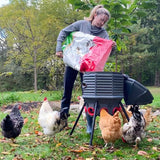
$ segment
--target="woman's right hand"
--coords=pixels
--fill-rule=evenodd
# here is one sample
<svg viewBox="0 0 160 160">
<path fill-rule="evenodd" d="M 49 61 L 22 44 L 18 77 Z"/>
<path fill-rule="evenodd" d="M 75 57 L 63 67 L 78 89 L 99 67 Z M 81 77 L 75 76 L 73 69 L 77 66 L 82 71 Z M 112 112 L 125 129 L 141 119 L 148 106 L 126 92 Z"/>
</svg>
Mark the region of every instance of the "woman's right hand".
<svg viewBox="0 0 160 160">
<path fill-rule="evenodd" d="M 56 55 L 60 58 L 63 58 L 63 52 L 61 51 L 57 52 L 56 51 Z"/>
</svg>

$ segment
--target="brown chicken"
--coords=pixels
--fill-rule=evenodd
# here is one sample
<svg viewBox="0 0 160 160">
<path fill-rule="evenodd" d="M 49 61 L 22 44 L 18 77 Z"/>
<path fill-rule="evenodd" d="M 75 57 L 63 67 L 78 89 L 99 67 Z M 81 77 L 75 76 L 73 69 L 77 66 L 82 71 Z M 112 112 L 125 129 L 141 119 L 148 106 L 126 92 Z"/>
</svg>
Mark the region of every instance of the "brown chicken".
<svg viewBox="0 0 160 160">
<path fill-rule="evenodd" d="M 120 111 L 123 121 L 123 124 L 127 123 L 128 121 L 122 109 Z M 132 114 L 132 112 L 130 111 L 127 110 L 129 109 L 125 109 L 126 112 L 129 118 L 131 118 Z"/>
<path fill-rule="evenodd" d="M 101 109 L 100 113 L 100 117 L 99 126 L 101 131 L 102 137 L 104 140 L 106 144 L 105 147 L 106 147 L 108 143 L 112 143 L 111 144 L 113 148 L 114 146 L 115 141 L 121 138 L 122 137 L 121 124 L 121 120 L 119 116 L 119 111 L 116 112 L 113 116 L 108 113 L 105 109 Z"/>
<path fill-rule="evenodd" d="M 145 128 L 149 125 L 152 120 L 152 117 L 151 112 L 152 114 L 151 108 L 148 108 L 144 114 L 144 118 L 146 123 Z"/>
</svg>

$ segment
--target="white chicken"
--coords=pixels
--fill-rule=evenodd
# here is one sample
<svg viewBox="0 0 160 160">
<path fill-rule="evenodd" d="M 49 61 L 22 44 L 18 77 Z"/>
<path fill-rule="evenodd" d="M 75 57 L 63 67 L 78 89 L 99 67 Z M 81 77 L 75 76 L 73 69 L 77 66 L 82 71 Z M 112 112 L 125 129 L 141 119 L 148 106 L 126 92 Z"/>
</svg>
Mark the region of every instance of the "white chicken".
<svg viewBox="0 0 160 160">
<path fill-rule="evenodd" d="M 130 143 L 135 143 L 135 148 L 139 147 L 138 146 L 138 142 L 142 140 L 145 136 L 146 135 L 145 130 L 146 123 L 145 119 L 143 115 L 139 110 L 139 106 L 136 105 L 136 106 L 131 107 L 130 110 L 132 113 L 132 115 L 128 123 L 125 123 L 122 128 L 122 138 L 125 142 Z"/>
<path fill-rule="evenodd" d="M 43 129 L 44 134 L 50 136 L 56 136 L 54 135 L 64 129 L 67 125 L 67 119 L 63 118 L 61 118 L 60 114 L 61 113 L 57 111 L 53 111 L 46 97 L 45 97 L 39 112 L 38 122 Z"/>
</svg>

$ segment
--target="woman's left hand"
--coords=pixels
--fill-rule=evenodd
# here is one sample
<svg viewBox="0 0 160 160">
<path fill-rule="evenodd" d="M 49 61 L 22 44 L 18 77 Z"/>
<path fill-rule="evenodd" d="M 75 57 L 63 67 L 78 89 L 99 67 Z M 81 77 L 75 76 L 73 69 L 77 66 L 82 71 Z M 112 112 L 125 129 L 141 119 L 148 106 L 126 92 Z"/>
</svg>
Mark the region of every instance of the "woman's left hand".
<svg viewBox="0 0 160 160">
<path fill-rule="evenodd" d="M 112 46 L 112 48 L 115 48 L 116 47 L 116 43 L 117 42 L 113 41 Z"/>
</svg>

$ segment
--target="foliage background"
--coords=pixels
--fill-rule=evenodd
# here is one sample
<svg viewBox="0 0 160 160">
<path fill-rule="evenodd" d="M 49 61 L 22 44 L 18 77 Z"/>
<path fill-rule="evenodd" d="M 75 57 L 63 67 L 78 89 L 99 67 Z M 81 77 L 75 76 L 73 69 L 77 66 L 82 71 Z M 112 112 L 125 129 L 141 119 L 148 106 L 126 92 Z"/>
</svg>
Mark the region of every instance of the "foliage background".
<svg viewBox="0 0 160 160">
<path fill-rule="evenodd" d="M 61 89 L 63 85 L 63 81 L 64 65 L 62 59 L 58 59 L 55 55 L 56 40 L 60 30 L 68 25 L 89 15 L 90 10 L 97 4 L 103 4 L 111 13 L 111 19 L 105 27 L 109 34 L 111 39 L 115 40 L 117 44 L 117 51 L 111 56 L 106 64 L 105 71 L 121 72 L 127 74 L 141 83 L 148 86 L 160 86 L 160 48 L 159 43 L 160 20 L 159 15 L 160 2 L 157 0 L 129 0 L 131 1 L 125 0 L 120 1 L 114 0 L 74 0 L 14 0 L 10 0 L 10 4 L 1 8 L 0 9 L 0 32 L 1 36 L 0 41 L 0 91 L 34 90 L 36 91 L 40 89 L 53 90 Z M 78 77 L 76 84 L 79 84 L 80 82 Z"/>
</svg>

